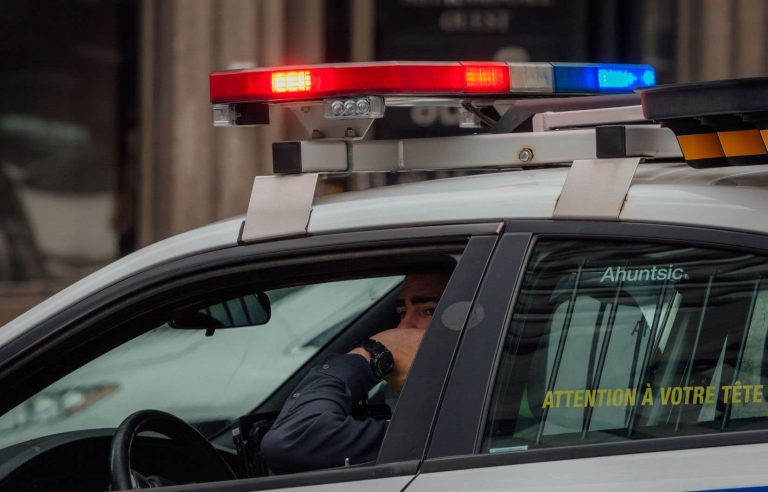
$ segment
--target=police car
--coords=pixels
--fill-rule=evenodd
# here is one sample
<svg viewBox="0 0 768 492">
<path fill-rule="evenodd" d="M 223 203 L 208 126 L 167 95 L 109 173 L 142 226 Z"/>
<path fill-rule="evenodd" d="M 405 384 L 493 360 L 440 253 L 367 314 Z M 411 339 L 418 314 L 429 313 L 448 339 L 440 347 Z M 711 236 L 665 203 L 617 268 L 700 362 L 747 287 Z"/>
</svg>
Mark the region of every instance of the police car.
<svg viewBox="0 0 768 492">
<path fill-rule="evenodd" d="M 74 284 L 0 329 L 0 490 L 99 490 L 170 486 L 167 490 L 243 491 L 302 488 L 314 490 L 711 490 L 768 488 L 768 382 L 768 78 L 657 87 L 652 67 L 631 65 L 395 62 L 283 67 L 212 73 L 210 78 L 214 125 L 233 126 L 268 123 L 270 104 L 292 108 L 313 138 L 273 144 L 274 176 L 256 178 L 246 217 L 215 223 L 144 248 Z M 375 463 L 281 476 L 272 475 L 258 452 L 259 439 L 304 373 L 328 353 L 348 351 L 357 342 L 396 324 L 395 301 L 403 276 L 419 272 L 452 274 L 395 408 L 382 412 L 391 422 Z M 385 141 L 367 139 L 371 124 L 393 106 L 455 106 L 464 126 L 478 128 L 474 135 Z M 496 171 L 315 198 L 319 175 L 358 172 L 402 172 L 439 169 Z"/>
</svg>

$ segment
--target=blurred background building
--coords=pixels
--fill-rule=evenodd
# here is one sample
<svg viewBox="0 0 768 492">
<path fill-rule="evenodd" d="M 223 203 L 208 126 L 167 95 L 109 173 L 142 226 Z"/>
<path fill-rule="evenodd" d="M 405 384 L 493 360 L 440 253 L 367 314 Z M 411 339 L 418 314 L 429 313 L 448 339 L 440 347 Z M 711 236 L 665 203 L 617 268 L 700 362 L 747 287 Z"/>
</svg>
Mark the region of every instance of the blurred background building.
<svg viewBox="0 0 768 492">
<path fill-rule="evenodd" d="M 648 63 L 658 67 L 658 83 L 768 75 L 768 2 L 761 0 L 103 0 L 0 0 L 0 96 L 0 325 L 70 282 L 144 245 L 213 221 L 244 213 L 253 175 L 269 173 L 271 141 L 301 136 L 303 131 L 291 115 L 274 110 L 270 127 L 229 129 L 212 128 L 207 75 L 214 70 L 283 64 L 380 60 L 449 60 L 578 61 Z M 379 136 L 431 136 L 455 132 L 458 115 L 451 109 L 417 108 L 393 112 L 374 129 Z M 325 182 L 326 191 L 368 186 L 367 180 Z"/>
</svg>

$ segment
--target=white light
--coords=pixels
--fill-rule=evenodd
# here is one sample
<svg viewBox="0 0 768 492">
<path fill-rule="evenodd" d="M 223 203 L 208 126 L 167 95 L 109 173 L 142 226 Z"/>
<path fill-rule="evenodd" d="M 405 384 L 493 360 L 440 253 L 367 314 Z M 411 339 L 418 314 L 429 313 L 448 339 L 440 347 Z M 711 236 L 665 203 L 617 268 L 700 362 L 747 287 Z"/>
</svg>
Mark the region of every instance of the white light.
<svg viewBox="0 0 768 492">
<path fill-rule="evenodd" d="M 331 119 L 371 118 L 383 118 L 385 106 L 383 97 L 377 96 L 365 96 L 361 97 L 344 99 L 328 99 L 324 101 L 324 117 Z"/>
<path fill-rule="evenodd" d="M 215 104 L 212 106 L 213 114 L 213 126 L 234 126 L 237 117 L 237 114 L 234 106 L 229 104 Z"/>
<path fill-rule="evenodd" d="M 370 101 L 366 98 L 362 98 L 357 101 L 356 106 L 356 114 L 364 116 L 370 113 L 371 106 L 370 108 Z"/>
<path fill-rule="evenodd" d="M 342 116 L 344 112 L 344 104 L 342 101 L 336 100 L 331 103 L 331 113 L 335 116 Z"/>
<path fill-rule="evenodd" d="M 355 116 L 356 112 L 355 113 L 356 104 L 355 100 L 348 100 L 344 102 L 344 109 L 343 116 Z"/>
</svg>

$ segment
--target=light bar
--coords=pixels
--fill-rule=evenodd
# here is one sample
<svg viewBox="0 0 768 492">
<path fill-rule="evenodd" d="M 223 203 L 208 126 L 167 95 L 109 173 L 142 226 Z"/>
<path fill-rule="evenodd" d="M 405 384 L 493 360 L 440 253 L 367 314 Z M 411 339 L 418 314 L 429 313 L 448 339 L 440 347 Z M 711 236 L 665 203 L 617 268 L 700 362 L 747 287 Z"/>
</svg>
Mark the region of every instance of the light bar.
<svg viewBox="0 0 768 492">
<path fill-rule="evenodd" d="M 255 102 L 279 102 L 376 95 L 465 97 L 470 96 L 509 96 L 515 94 L 586 94 L 631 92 L 636 88 L 653 86 L 655 82 L 655 70 L 647 65 L 475 62 L 373 62 L 367 63 L 295 66 L 215 72 L 210 75 L 210 95 L 212 103 Z"/>
</svg>

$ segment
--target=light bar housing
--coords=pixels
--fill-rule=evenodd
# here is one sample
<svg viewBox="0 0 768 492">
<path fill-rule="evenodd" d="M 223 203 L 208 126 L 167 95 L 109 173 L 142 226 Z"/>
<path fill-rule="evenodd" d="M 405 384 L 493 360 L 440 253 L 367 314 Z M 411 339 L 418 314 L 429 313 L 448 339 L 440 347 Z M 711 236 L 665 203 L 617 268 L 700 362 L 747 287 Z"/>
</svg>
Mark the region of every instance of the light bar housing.
<svg viewBox="0 0 768 492">
<path fill-rule="evenodd" d="M 626 93 L 638 88 L 654 86 L 655 72 L 652 66 L 641 65 L 546 63 L 464 62 L 372 62 L 365 63 L 329 64 L 249 69 L 215 72 L 210 75 L 210 97 L 213 104 L 244 102 L 274 103 L 372 95 L 390 96 L 507 97 L 514 95 L 529 95 Z"/>
<path fill-rule="evenodd" d="M 659 122 L 674 131 L 687 162 L 691 167 L 700 168 L 768 164 L 768 76 L 737 79 L 665 85 L 640 91 L 645 118 Z"/>
</svg>

